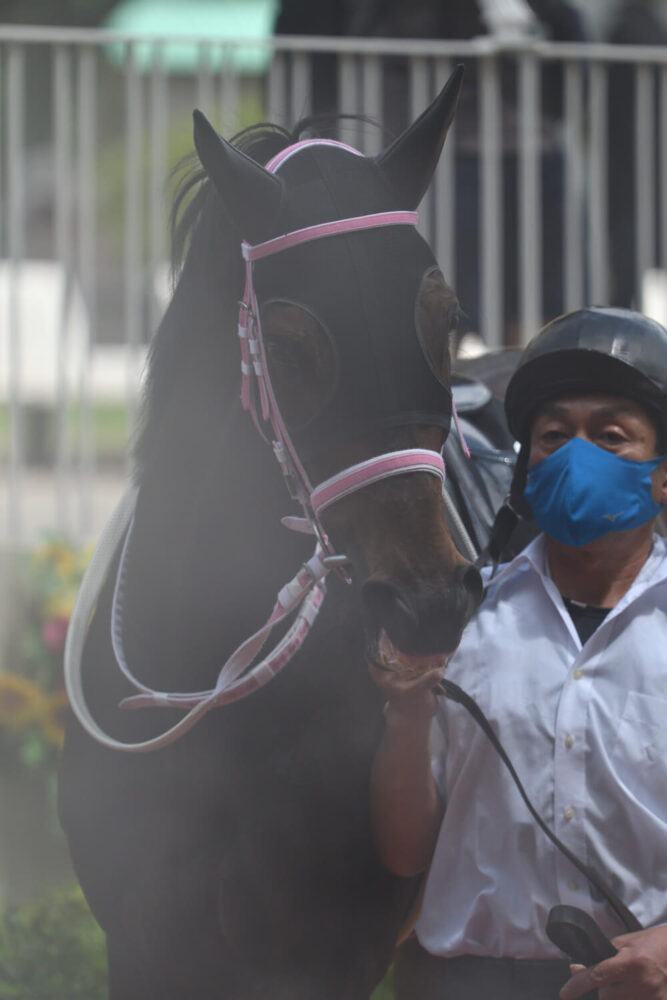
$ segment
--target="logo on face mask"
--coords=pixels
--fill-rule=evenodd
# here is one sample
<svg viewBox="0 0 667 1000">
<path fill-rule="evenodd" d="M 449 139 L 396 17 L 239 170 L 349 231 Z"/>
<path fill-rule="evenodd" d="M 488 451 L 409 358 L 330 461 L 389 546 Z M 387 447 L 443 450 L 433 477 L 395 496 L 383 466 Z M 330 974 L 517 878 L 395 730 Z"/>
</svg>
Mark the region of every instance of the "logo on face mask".
<svg viewBox="0 0 667 1000">
<path fill-rule="evenodd" d="M 557 540 L 573 546 L 584 545 L 610 532 L 631 529 L 653 520 L 663 508 L 651 498 L 651 474 L 664 461 L 664 456 L 642 462 L 632 461 L 598 447 L 580 438 L 574 438 L 529 470 L 524 494 L 542 531 Z"/>
</svg>

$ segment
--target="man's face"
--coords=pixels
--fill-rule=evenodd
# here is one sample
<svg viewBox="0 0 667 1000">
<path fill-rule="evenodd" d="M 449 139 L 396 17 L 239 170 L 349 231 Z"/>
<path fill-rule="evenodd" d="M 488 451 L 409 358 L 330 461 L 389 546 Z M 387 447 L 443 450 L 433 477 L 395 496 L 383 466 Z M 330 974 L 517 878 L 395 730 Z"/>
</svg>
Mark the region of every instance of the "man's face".
<svg viewBox="0 0 667 1000">
<path fill-rule="evenodd" d="M 545 403 L 538 411 L 532 425 L 530 443 L 529 466 L 534 466 L 575 437 L 580 437 L 592 444 L 630 460 L 645 461 L 656 456 L 657 437 L 655 426 L 640 404 L 626 398 L 608 395 L 584 394 L 553 399 Z"/>
</svg>

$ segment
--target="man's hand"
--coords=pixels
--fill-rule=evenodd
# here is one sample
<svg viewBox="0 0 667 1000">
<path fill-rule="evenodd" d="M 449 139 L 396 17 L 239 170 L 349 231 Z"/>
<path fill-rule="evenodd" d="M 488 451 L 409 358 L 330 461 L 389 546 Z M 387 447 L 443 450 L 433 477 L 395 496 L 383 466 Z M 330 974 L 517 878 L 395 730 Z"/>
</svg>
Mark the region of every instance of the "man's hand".
<svg viewBox="0 0 667 1000">
<path fill-rule="evenodd" d="M 400 716 L 406 720 L 430 720 L 437 712 L 437 698 L 432 690 L 444 676 L 444 667 L 427 670 L 416 677 L 401 676 L 399 673 L 383 669 L 373 664 L 369 664 L 370 674 L 387 699 L 388 705 L 386 712 Z"/>
<path fill-rule="evenodd" d="M 598 989 L 599 1000 L 667 1000 L 667 925 L 615 937 L 612 942 L 618 950 L 617 955 L 587 969 L 573 965 L 573 976 L 560 991 L 560 1000 L 576 1000 L 592 990 Z"/>
</svg>

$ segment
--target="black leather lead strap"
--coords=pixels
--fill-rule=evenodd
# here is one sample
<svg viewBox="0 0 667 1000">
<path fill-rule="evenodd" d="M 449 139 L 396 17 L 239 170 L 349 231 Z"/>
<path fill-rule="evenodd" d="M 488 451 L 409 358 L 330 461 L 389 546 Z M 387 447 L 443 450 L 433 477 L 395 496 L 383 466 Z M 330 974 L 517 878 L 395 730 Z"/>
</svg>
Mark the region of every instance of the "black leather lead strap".
<svg viewBox="0 0 667 1000">
<path fill-rule="evenodd" d="M 629 909 L 593 869 L 585 864 L 554 834 L 534 808 L 511 761 L 483 712 L 472 698 L 457 685 L 444 678 L 434 689 L 435 693 L 441 694 L 462 705 L 484 732 L 508 770 L 522 798 L 534 820 L 559 851 L 582 873 L 610 905 L 629 933 L 642 930 L 642 926 Z"/>
</svg>

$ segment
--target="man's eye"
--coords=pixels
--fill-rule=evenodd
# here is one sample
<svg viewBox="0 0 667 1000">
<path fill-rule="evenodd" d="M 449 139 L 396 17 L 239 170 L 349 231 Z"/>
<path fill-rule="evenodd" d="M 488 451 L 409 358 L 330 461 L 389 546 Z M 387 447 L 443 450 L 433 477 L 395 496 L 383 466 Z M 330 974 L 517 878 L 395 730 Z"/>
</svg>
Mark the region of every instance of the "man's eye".
<svg viewBox="0 0 667 1000">
<path fill-rule="evenodd" d="M 621 433 L 614 431 L 604 431 L 600 436 L 600 440 L 606 443 L 611 444 L 618 444 L 622 443 L 625 439 Z"/>
</svg>

